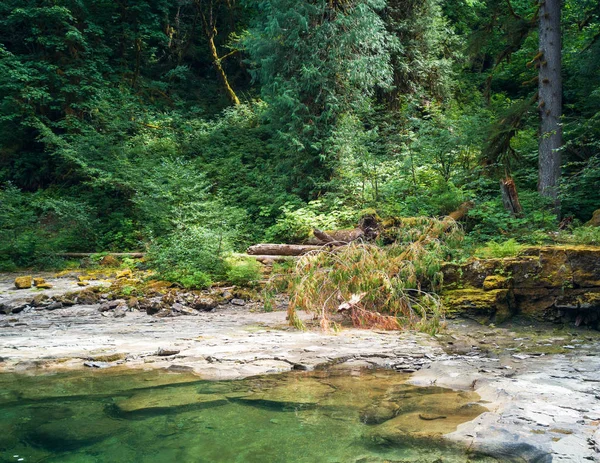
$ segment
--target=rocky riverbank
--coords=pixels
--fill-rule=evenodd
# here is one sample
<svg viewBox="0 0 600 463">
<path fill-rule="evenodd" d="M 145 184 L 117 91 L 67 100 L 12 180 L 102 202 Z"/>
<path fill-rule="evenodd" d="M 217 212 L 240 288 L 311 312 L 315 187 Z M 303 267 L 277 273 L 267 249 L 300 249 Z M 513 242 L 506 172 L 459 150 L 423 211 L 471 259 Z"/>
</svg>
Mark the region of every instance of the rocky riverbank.
<svg viewBox="0 0 600 463">
<path fill-rule="evenodd" d="M 43 275 L 53 289 L 12 290 L 13 275 L 5 275 L 0 280 L 0 305 L 13 308 L 0 318 L 0 371 L 34 374 L 44 371 L 86 368 L 164 368 L 170 371 L 192 372 L 205 379 L 234 379 L 295 369 L 384 367 L 413 374 L 410 381 L 418 385 L 436 385 L 477 392 L 488 410 L 474 420 L 463 424 L 447 438 L 467 445 L 500 461 L 599 461 L 600 387 L 600 337 L 597 332 L 575 327 L 558 329 L 553 325 L 517 323 L 501 327 L 486 326 L 467 320 L 453 320 L 444 334 L 434 337 L 418 333 L 385 332 L 345 329 L 337 333 L 324 333 L 318 330 L 298 331 L 287 325 L 284 300 L 278 306 L 279 310 L 264 312 L 260 303 L 223 292 L 208 306 L 199 304 L 202 294 L 183 293 L 178 300 L 176 295 L 168 311 L 162 304 L 168 302 L 157 298 L 158 311 L 135 309 L 130 299 L 108 300 L 110 280 L 90 280 L 84 292 L 74 296 L 78 280 L 77 275 L 67 275 L 62 278 Z M 390 426 L 379 426 L 375 439 L 393 442 L 401 437 L 390 420 Z"/>
<path fill-rule="evenodd" d="M 600 320 L 600 247 L 592 246 L 537 246 L 523 249 L 516 257 L 489 259 L 472 259 L 463 264 L 445 264 L 444 269 L 444 301 L 451 314 L 467 316 L 484 323 L 501 323 L 516 315 L 538 320 L 589 326 L 598 328 Z"/>
</svg>

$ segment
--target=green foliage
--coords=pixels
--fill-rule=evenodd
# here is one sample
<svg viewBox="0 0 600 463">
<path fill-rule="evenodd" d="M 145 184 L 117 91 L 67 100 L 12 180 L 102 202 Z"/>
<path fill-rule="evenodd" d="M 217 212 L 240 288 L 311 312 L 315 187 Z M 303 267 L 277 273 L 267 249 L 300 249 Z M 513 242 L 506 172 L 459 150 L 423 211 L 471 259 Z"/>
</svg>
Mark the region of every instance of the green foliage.
<svg viewBox="0 0 600 463">
<path fill-rule="evenodd" d="M 589 245 L 600 246 L 600 227 L 588 226 L 581 226 L 583 227 L 578 227 L 569 232 L 564 232 L 559 235 L 559 241 L 565 243 L 581 245 Z"/>
<path fill-rule="evenodd" d="M 468 246 L 511 240 L 534 243 L 551 241 L 558 219 L 536 194 L 538 116 L 531 96 L 535 93 L 535 65 L 527 65 L 538 51 L 535 4 L 529 1 L 353 0 L 249 0 L 244 2 L 160 1 L 114 2 L 83 0 L 5 0 L 0 5 L 0 269 L 60 264 L 53 255 L 65 251 L 129 251 L 150 248 L 151 263 L 169 279 L 200 287 L 228 276 L 223 256 L 258 241 L 298 242 L 307 238 L 312 228 L 332 229 L 354 226 L 362 209 L 371 208 L 384 217 L 444 216 L 469 199 L 478 204 L 465 223 Z M 561 192 L 562 215 L 585 223 L 600 205 L 600 84 L 600 11 L 596 0 L 566 0 L 563 4 L 564 147 Z M 215 38 L 222 68 L 244 103 L 228 106 L 199 17 L 210 8 L 219 32 Z M 497 179 L 509 173 L 516 179 L 525 215 L 512 217 L 502 208 Z M 576 230 L 568 240 L 594 243 L 593 232 Z M 233 277 L 252 280 L 252 270 L 243 265 Z"/>
<path fill-rule="evenodd" d="M 91 216 L 91 212 L 86 206 L 64 198 L 55 198 L 45 193 L 25 193 L 8 183 L 0 191 L 0 267 L 6 270 L 28 266 L 48 266 L 56 263 L 56 258 L 50 254 L 68 249 L 80 250 L 88 239 L 94 239 L 94 222 Z"/>
<path fill-rule="evenodd" d="M 500 243 L 493 241 L 487 242 L 485 247 L 477 249 L 475 252 L 475 256 L 482 258 L 496 258 L 513 257 L 517 255 L 522 248 L 522 246 L 514 239 L 512 238 L 508 240 Z"/>
<path fill-rule="evenodd" d="M 225 231 L 209 229 L 198 225 L 192 225 L 185 228 L 178 229 L 165 237 L 155 240 L 149 249 L 146 261 L 157 270 L 159 278 L 177 283 L 187 288 L 192 287 L 202 288 L 210 286 L 214 277 L 221 278 L 225 275 L 226 269 L 224 254 L 231 250 L 231 237 Z"/>
<path fill-rule="evenodd" d="M 326 198 L 309 202 L 305 207 L 295 208 L 288 204 L 281 207 L 282 213 L 273 226 L 266 230 L 265 236 L 267 240 L 276 242 L 287 243 L 297 243 L 306 240 L 310 235 L 313 229 L 316 228 L 327 230 L 343 228 L 349 226 L 354 226 L 357 219 L 357 211 L 349 209 L 343 205 L 341 200 L 334 199 L 328 200 Z"/>
<path fill-rule="evenodd" d="M 507 239 L 512 237 L 522 242 L 535 242 L 541 232 L 547 232 L 556 229 L 557 220 L 555 215 L 551 212 L 547 200 L 541 197 L 535 192 L 522 192 L 520 197 L 524 212 L 523 217 L 514 217 L 505 209 L 500 198 L 496 198 L 477 204 L 475 208 L 469 212 L 469 217 L 472 222 L 471 236 L 478 242 L 486 242 L 492 240 L 496 240 L 500 237 Z"/>
<path fill-rule="evenodd" d="M 386 33 L 384 23 L 377 12 L 386 5 L 383 0 L 353 0 L 340 3 L 323 0 L 313 1 L 299 0 L 268 0 L 259 2 L 260 11 L 243 42 L 250 56 L 253 76 L 261 83 L 261 93 L 268 105 L 267 116 L 273 129 L 277 133 L 282 166 L 286 169 L 289 178 L 299 186 L 298 192 L 304 196 L 311 192 L 330 172 L 323 163 L 326 152 L 325 148 L 340 115 L 363 108 L 374 95 L 377 88 L 387 88 L 391 85 L 390 45 L 394 38 Z"/>
<path fill-rule="evenodd" d="M 600 208 L 600 190 L 597 185 L 600 185 L 600 146 L 599 148 L 599 154 L 583 162 L 573 162 L 569 163 L 565 166 L 568 174 L 561 185 L 562 191 L 561 195 L 562 201 L 562 207 L 565 215 L 572 215 L 583 221 L 589 220 L 596 209 Z"/>
<path fill-rule="evenodd" d="M 228 282 L 238 286 L 252 286 L 262 279 L 261 266 L 263 265 L 254 259 L 248 258 L 231 257 L 226 260 L 227 269 L 226 272 L 226 278 Z"/>
</svg>

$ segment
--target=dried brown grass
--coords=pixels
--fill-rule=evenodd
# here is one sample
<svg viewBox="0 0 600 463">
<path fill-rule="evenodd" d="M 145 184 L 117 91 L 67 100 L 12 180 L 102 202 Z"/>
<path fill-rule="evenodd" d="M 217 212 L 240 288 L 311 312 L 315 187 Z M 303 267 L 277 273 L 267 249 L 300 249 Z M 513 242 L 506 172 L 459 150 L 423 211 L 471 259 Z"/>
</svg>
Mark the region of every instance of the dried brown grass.
<svg viewBox="0 0 600 463">
<path fill-rule="evenodd" d="M 300 258 L 289 279 L 290 302 L 288 316 L 292 324 L 298 323 L 297 310 L 306 310 L 316 315 L 322 328 L 329 329 L 336 314 L 342 314 L 356 327 L 390 330 L 413 329 L 434 333 L 444 325 L 444 310 L 435 291 L 441 288 L 443 278 L 440 269 L 446 253 L 448 240 L 456 240 L 462 233 L 453 220 L 421 219 L 417 226 L 407 230 L 411 238 L 386 247 L 357 242 L 338 248 L 312 252 Z M 414 228 L 420 229 L 418 234 Z"/>
</svg>

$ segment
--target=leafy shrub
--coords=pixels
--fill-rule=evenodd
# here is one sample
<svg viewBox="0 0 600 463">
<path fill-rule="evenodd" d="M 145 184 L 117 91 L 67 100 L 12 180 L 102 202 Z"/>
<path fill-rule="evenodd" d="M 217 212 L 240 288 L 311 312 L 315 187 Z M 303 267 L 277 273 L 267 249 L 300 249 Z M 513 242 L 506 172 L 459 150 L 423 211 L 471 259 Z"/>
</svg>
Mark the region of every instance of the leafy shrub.
<svg viewBox="0 0 600 463">
<path fill-rule="evenodd" d="M 572 244 L 589 245 L 593 245 L 600 246 L 600 227 L 587 226 L 584 226 L 573 229 L 571 233 L 561 233 L 559 236 L 559 241 Z"/>
<path fill-rule="evenodd" d="M 235 285 L 242 286 L 251 286 L 257 283 L 262 277 L 261 269 L 262 265 L 254 259 L 248 258 L 227 258 L 226 263 L 229 267 L 226 272 L 226 277 L 227 281 Z"/>
<path fill-rule="evenodd" d="M 511 239 L 500 243 L 493 241 L 489 241 L 486 246 L 475 251 L 475 256 L 483 258 L 497 258 L 512 257 L 516 256 L 522 247 L 516 240 L 511 238 Z"/>
<path fill-rule="evenodd" d="M 473 224 L 470 234 L 476 241 L 481 242 L 505 240 L 512 237 L 522 242 L 531 242 L 536 243 L 539 239 L 539 232 L 545 232 L 557 229 L 557 221 L 556 216 L 551 210 L 551 205 L 547 198 L 543 198 L 536 192 L 522 192 L 520 198 L 524 213 L 522 217 L 513 217 L 504 207 L 500 197 L 477 204 L 475 208 L 469 211 L 469 218 Z"/>
<path fill-rule="evenodd" d="M 208 288 L 213 284 L 211 277 L 207 273 L 200 271 L 195 271 L 189 268 L 178 268 L 174 270 L 162 272 L 159 274 L 161 279 L 175 283 L 180 285 L 187 289 L 194 288 Z"/>
<path fill-rule="evenodd" d="M 328 229 L 333 229 L 342 228 L 348 225 L 353 225 L 357 217 L 357 211 L 344 207 L 340 199 L 332 199 L 328 201 L 320 199 L 309 202 L 305 207 L 298 208 L 294 208 L 294 205 L 288 203 L 281 208 L 282 214 L 277 220 L 275 224 L 266 230 L 265 237 L 268 241 L 288 243 L 300 242 L 308 238 L 313 228 Z"/>
<path fill-rule="evenodd" d="M 0 269 L 8 271 L 27 266 L 50 267 L 58 265 L 60 261 L 52 254 L 68 250 L 84 250 L 95 239 L 94 228 L 95 223 L 91 217 L 92 213 L 84 204 L 68 199 L 57 199 L 41 193 L 25 193 L 8 183 L 0 191 Z"/>
<path fill-rule="evenodd" d="M 186 287 L 204 287 L 211 285 L 211 277 L 222 278 L 226 272 L 226 266 L 224 260 L 224 254 L 232 249 L 228 240 L 228 234 L 220 230 L 208 229 L 201 226 L 190 226 L 179 229 L 161 239 L 157 239 L 150 248 L 147 258 L 149 264 L 156 270 L 160 278 L 180 284 Z"/>
</svg>

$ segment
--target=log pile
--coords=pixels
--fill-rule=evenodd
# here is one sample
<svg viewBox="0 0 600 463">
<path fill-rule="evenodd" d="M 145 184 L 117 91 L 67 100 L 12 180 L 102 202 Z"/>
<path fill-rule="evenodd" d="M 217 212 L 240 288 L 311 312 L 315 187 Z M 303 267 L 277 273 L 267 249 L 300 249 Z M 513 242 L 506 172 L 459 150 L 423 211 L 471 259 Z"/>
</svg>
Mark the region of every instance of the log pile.
<svg viewBox="0 0 600 463">
<path fill-rule="evenodd" d="M 317 228 L 313 228 L 313 236 L 303 244 L 284 244 L 262 243 L 251 246 L 247 249 L 247 253 L 239 256 L 253 258 L 266 264 L 271 264 L 276 261 L 292 260 L 307 253 L 324 250 L 328 250 L 347 245 L 355 241 L 374 242 L 385 230 L 385 226 L 376 215 L 364 215 L 354 229 L 331 230 L 324 231 Z M 457 221 L 465 218 L 474 206 L 473 202 L 469 201 L 460 205 L 458 209 L 442 219 L 442 227 L 438 230 L 426 230 L 418 241 L 436 237 L 431 235 L 445 232 Z M 391 223 L 396 224 L 397 220 L 401 222 L 410 219 L 396 219 Z"/>
</svg>

